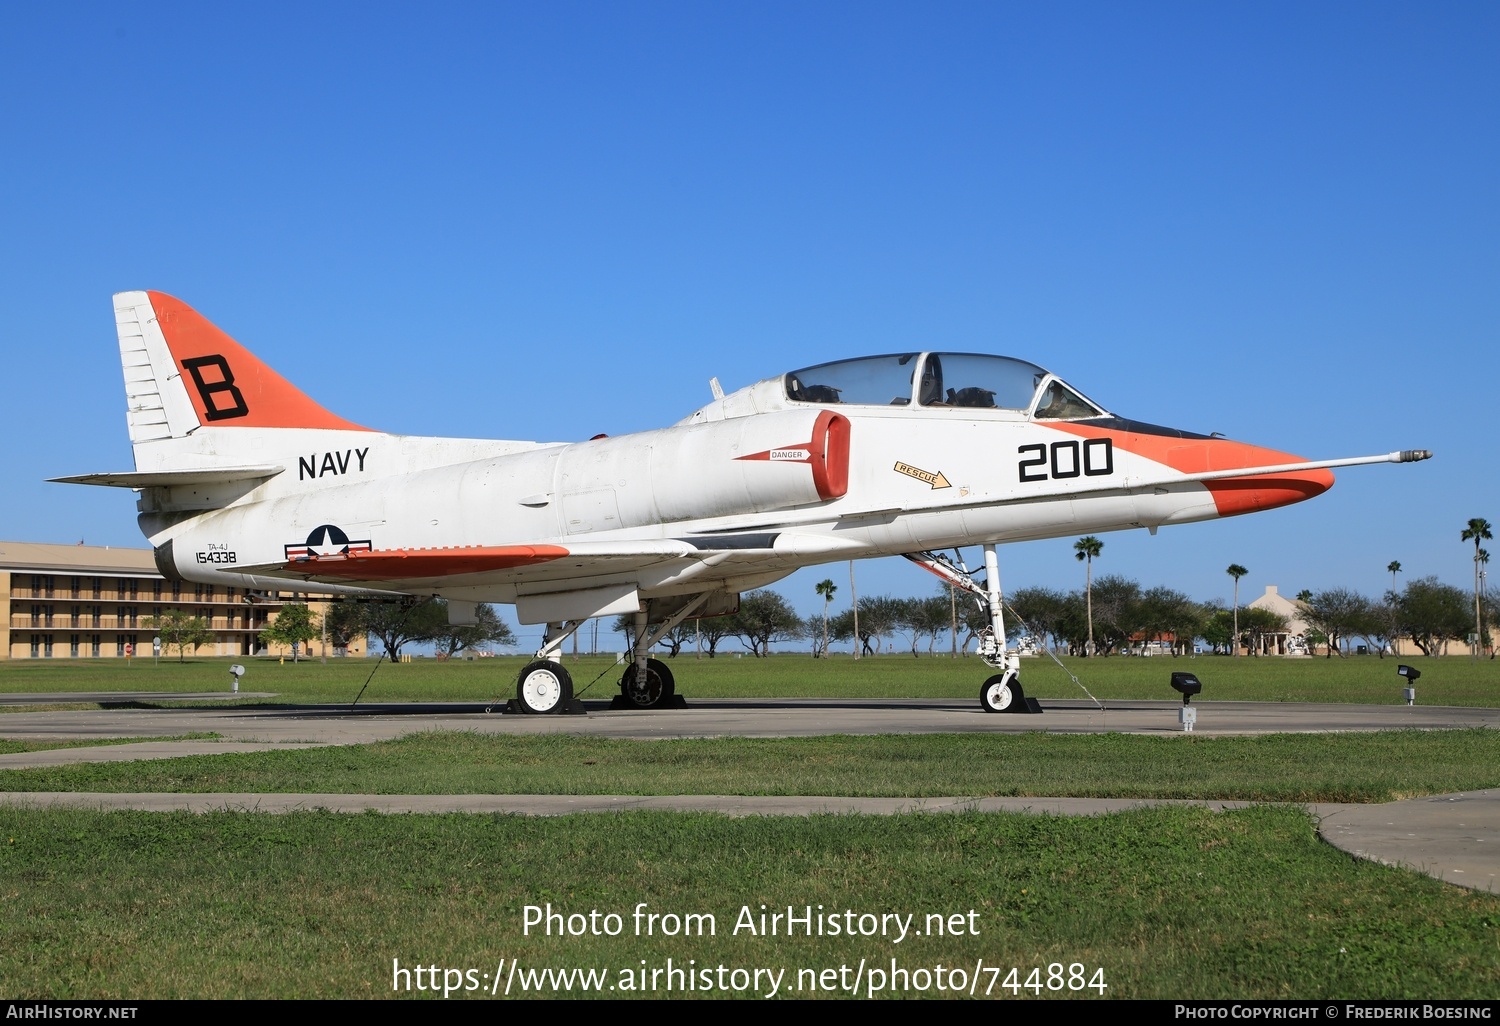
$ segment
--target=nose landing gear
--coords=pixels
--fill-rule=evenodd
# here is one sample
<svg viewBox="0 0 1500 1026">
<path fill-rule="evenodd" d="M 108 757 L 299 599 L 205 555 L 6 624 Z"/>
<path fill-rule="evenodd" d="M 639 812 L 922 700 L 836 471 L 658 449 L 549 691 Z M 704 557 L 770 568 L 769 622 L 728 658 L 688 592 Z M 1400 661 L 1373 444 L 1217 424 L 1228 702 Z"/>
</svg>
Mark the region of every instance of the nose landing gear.
<svg viewBox="0 0 1500 1026">
<path fill-rule="evenodd" d="M 981 608 L 988 611 L 991 625 L 979 635 L 979 655 L 987 665 L 1003 671 L 988 678 L 980 689 L 980 705 L 986 712 L 1041 713 L 1042 709 L 1035 699 L 1025 697 L 1019 679 L 1019 653 L 1007 647 L 1002 612 L 1002 599 L 999 582 L 998 561 L 994 545 L 985 545 L 986 578 L 983 583 L 976 582 L 967 569 L 939 553 L 927 551 L 905 555 L 910 560 L 954 586 L 975 596 Z"/>
</svg>

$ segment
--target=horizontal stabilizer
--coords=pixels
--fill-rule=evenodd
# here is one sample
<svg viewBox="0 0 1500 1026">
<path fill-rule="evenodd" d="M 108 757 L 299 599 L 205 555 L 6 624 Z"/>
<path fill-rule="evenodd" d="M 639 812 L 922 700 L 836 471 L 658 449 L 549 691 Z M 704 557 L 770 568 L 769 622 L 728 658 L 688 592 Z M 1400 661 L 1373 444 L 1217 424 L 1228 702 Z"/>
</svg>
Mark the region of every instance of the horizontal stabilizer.
<svg viewBox="0 0 1500 1026">
<path fill-rule="evenodd" d="M 80 475 L 48 479 L 55 483 L 67 483 L 138 489 L 153 487 L 167 487 L 224 484 L 265 480 L 284 472 L 284 466 L 252 466 L 194 470 L 145 472 L 123 472 Z"/>
</svg>

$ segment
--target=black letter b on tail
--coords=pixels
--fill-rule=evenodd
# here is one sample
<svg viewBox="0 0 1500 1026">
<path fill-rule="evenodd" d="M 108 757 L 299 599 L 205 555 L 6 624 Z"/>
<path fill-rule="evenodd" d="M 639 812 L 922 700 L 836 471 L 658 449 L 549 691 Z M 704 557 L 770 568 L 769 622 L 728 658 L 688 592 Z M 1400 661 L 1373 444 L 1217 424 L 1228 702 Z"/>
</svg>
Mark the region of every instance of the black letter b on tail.
<svg viewBox="0 0 1500 1026">
<path fill-rule="evenodd" d="M 182 365 L 190 374 L 201 398 L 208 420 L 216 421 L 246 416 L 249 411 L 242 394 L 234 384 L 234 378 L 227 362 L 222 355 L 215 354 L 182 361 Z M 218 380 L 205 381 L 202 368 L 211 366 L 217 368 L 219 375 Z M 215 398 L 226 393 L 229 398 L 222 404 Z"/>
</svg>

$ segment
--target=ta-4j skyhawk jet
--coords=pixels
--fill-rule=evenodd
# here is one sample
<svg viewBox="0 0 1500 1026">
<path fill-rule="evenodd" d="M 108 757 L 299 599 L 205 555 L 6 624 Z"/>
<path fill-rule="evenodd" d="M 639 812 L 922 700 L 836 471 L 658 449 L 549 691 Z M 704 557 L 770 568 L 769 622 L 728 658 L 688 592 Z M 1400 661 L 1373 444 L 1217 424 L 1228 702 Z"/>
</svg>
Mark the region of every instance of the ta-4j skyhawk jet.
<svg viewBox="0 0 1500 1026">
<path fill-rule="evenodd" d="M 1427 459 L 1425 450 L 1316 462 L 1226 439 L 1140 423 L 1114 415 L 1038 365 L 1007 357 L 955 352 L 909 352 L 824 363 L 772 377 L 725 396 L 713 381 L 714 401 L 668 428 L 566 444 L 401 436 L 361 427 L 325 410 L 186 304 L 162 293 L 135 291 L 113 297 L 136 470 L 58 479 L 139 490 L 139 522 L 167 578 L 259 589 L 313 586 L 324 592 L 443 598 L 453 622 L 466 622 L 481 602 L 515 604 L 520 623 L 546 625 L 543 644 L 518 677 L 517 703 L 527 713 L 562 711 L 572 703 L 572 681 L 558 658 L 565 639 L 590 617 L 633 616 L 633 661 L 620 682 L 626 704 L 648 709 L 671 697 L 676 686 L 666 665 L 647 656 L 653 643 L 684 619 L 732 613 L 742 592 L 766 586 L 800 568 L 835 561 L 901 554 L 975 596 L 991 617 L 978 653 L 996 671 L 981 687 L 981 706 L 993 712 L 1026 710 L 1016 650 L 1007 646 L 996 547 L 1000 543 L 1201 521 L 1274 508 L 1317 496 L 1334 483 L 1329 467 Z M 982 545 L 986 572 L 980 580 L 941 551 Z"/>
</svg>

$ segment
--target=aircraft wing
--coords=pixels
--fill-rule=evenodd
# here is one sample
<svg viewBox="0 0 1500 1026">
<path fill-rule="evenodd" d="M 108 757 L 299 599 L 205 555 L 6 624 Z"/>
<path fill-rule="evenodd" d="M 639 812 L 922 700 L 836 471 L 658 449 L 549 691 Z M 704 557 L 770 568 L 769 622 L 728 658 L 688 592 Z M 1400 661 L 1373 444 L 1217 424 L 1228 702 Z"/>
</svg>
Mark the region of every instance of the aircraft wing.
<svg viewBox="0 0 1500 1026">
<path fill-rule="evenodd" d="M 787 564 L 790 535 L 775 533 L 740 533 L 677 539 L 606 542 L 574 541 L 513 545 L 359 551 L 255 565 L 238 565 L 235 572 L 263 577 L 410 594 L 453 591 L 458 589 L 520 586 L 522 592 L 578 589 L 608 580 L 635 579 L 680 584 L 692 579 L 720 579 L 769 573 L 779 577 L 795 567 Z"/>
<path fill-rule="evenodd" d="M 370 550 L 237 567 L 238 572 L 303 581 L 338 584 L 400 585 L 401 590 L 431 582 L 470 584 L 468 578 L 537 580 L 625 572 L 658 563 L 700 556 L 694 546 L 678 541 L 639 541 L 627 543 L 548 543 L 467 547 Z"/>
</svg>

